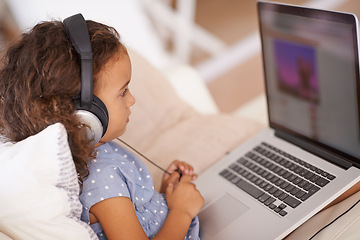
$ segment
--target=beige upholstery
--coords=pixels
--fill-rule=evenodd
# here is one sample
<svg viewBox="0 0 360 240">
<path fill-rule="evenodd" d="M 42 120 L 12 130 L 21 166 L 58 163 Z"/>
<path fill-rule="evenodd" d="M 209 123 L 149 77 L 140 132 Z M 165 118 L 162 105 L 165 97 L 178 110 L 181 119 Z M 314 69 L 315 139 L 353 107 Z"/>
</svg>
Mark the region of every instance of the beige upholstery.
<svg viewBox="0 0 360 240">
<path fill-rule="evenodd" d="M 130 85 L 130 90 L 136 99 L 136 103 L 132 108 L 132 113 L 127 130 L 122 139 L 165 169 L 175 159 L 188 162 L 194 166 L 195 171 L 199 173 L 221 158 L 225 153 L 241 143 L 249 137 L 264 127 L 263 125 L 245 118 L 222 114 L 212 115 L 201 115 L 180 99 L 170 85 L 164 76 L 152 66 L 144 59 L 135 52 L 130 52 L 130 57 L 132 62 L 133 72 L 132 81 Z M 153 176 L 155 187 L 158 188 L 162 177 L 162 172 L 150 164 L 147 164 Z"/>
</svg>

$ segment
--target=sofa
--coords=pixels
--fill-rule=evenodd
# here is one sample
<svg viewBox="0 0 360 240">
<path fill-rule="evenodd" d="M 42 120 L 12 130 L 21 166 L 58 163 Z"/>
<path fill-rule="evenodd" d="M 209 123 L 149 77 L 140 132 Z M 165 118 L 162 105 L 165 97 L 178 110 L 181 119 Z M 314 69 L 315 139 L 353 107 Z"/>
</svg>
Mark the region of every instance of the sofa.
<svg viewBox="0 0 360 240">
<path fill-rule="evenodd" d="M 0 137 L 0 239 L 97 239 L 88 226 L 79 220 L 81 212 L 81 205 L 77 197 L 79 189 L 76 178 L 76 174 L 67 142 L 67 136 L 64 127 L 60 124 L 54 124 L 36 135 L 17 143 L 10 143 Z M 194 166 L 195 171 L 199 174 L 214 163 L 223 157 L 226 153 L 245 141 L 251 136 L 262 130 L 265 126 L 257 121 L 229 114 L 218 113 L 210 107 L 208 112 L 201 110 L 201 104 L 192 104 L 192 96 L 181 95 L 173 88 L 173 84 L 168 81 L 169 75 L 164 74 L 156 69 L 146 60 L 134 51 L 129 51 L 132 62 L 133 73 L 130 89 L 136 100 L 127 130 L 121 139 L 142 153 L 164 169 L 175 159 L 188 162 Z M 307 239 L 315 232 L 350 206 L 355 200 L 360 198 L 359 192 L 345 200 L 323 211 L 312 218 L 288 236 L 288 239 Z M 330 227 L 317 235 L 316 239 L 358 239 L 359 233 L 357 226 L 359 226 L 360 207 L 356 207 Z M 153 176 L 155 188 L 159 189 L 163 172 L 152 164 L 144 160 Z M 191 88 L 191 74 L 184 74 L 184 79 Z"/>
<path fill-rule="evenodd" d="M 188 162 L 194 166 L 196 172 L 200 173 L 235 147 L 260 130 L 265 126 L 252 120 L 227 114 L 213 113 L 209 114 L 195 110 L 195 105 L 191 106 L 178 96 L 179 95 L 162 73 L 158 71 L 143 58 L 134 52 L 130 52 L 130 56 L 132 63 L 133 73 L 130 85 L 130 89 L 136 100 L 135 105 L 131 108 L 132 114 L 126 132 L 121 138 L 123 140 L 129 144 L 162 167 L 165 168 L 175 159 Z M 159 189 L 159 186 L 163 172 L 151 164 L 147 163 L 144 159 L 153 176 L 155 188 Z M 189 88 L 191 88 L 191 80 L 185 78 L 183 81 L 189 82 Z M 184 78 L 193 77 L 193 74 L 184 74 Z"/>
</svg>

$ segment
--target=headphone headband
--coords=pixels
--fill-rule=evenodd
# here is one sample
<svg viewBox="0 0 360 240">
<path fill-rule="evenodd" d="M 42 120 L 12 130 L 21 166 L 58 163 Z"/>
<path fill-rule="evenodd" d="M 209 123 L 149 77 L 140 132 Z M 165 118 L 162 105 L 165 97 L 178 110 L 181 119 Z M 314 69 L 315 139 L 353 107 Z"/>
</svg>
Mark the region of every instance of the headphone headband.
<svg viewBox="0 0 360 240">
<path fill-rule="evenodd" d="M 80 106 L 81 108 L 90 109 L 92 104 L 93 96 L 93 66 L 92 51 L 90 39 L 87 27 L 86 22 L 83 16 L 80 13 L 69 17 L 63 20 L 63 24 L 71 41 L 73 46 L 77 52 L 80 56 L 81 60 L 81 83 Z"/>
<path fill-rule="evenodd" d="M 74 101 L 75 112 L 82 124 L 88 127 L 86 133 L 89 139 L 92 139 L 92 143 L 96 144 L 106 132 L 108 126 L 109 120 L 107 108 L 101 100 L 93 94 L 93 61 L 91 43 L 89 34 L 86 22 L 84 18 L 81 14 L 77 14 L 63 20 L 63 25 L 71 41 L 73 47 L 80 56 L 81 62 L 81 91 L 80 95 L 73 99 Z"/>
</svg>

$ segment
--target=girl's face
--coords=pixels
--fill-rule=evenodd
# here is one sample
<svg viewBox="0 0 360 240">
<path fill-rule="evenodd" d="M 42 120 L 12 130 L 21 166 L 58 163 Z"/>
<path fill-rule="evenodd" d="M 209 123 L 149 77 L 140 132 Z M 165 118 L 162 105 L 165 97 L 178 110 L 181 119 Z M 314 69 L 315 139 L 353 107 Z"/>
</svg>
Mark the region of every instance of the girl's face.
<svg viewBox="0 0 360 240">
<path fill-rule="evenodd" d="M 104 143 L 112 140 L 120 136 L 125 132 L 127 124 L 129 121 L 129 117 L 131 113 L 130 108 L 135 102 L 135 99 L 130 92 L 128 87 L 131 77 L 131 64 L 129 56 L 126 54 L 122 54 L 119 58 L 119 54 L 108 61 L 101 72 L 95 89 L 95 95 L 103 101 L 107 108 L 109 116 L 109 121 L 108 128 L 104 136 L 100 140 L 96 147 Z"/>
</svg>

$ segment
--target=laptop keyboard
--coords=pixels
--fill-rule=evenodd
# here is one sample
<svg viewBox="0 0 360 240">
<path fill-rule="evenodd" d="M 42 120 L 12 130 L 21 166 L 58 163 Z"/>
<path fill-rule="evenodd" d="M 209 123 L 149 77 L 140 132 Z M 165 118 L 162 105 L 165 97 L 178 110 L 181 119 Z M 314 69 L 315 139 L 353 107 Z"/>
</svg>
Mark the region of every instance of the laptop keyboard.
<svg viewBox="0 0 360 240">
<path fill-rule="evenodd" d="M 331 174 L 287 153 L 267 143 L 264 142 L 254 148 L 228 167 L 220 172 L 220 175 L 277 213 L 281 216 L 287 215 L 289 207 L 295 208 L 305 201 L 336 177 Z"/>
</svg>

